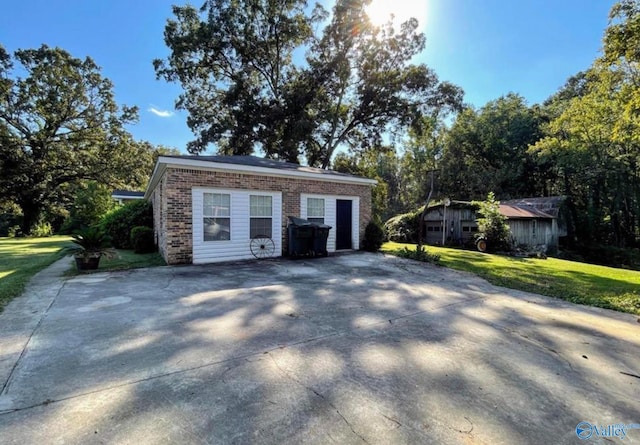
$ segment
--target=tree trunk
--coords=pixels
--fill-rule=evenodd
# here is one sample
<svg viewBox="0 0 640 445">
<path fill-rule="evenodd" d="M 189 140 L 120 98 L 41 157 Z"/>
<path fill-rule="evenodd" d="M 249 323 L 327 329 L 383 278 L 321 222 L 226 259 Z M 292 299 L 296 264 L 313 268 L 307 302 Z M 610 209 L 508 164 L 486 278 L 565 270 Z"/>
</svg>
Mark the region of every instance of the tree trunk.
<svg viewBox="0 0 640 445">
<path fill-rule="evenodd" d="M 26 236 L 30 234 L 32 230 L 38 222 L 39 219 L 42 212 L 42 206 L 30 200 L 26 200 L 24 201 L 19 201 L 18 204 L 21 208 L 23 213 L 22 221 L 20 227 L 22 232 L 22 236 Z"/>
<path fill-rule="evenodd" d="M 431 173 L 430 184 L 430 188 L 429 193 L 426 200 L 423 211 L 420 216 L 418 236 L 418 250 L 422 249 L 422 245 L 424 226 L 424 220 L 433 191 L 434 183 L 434 172 L 432 169 Z"/>
</svg>

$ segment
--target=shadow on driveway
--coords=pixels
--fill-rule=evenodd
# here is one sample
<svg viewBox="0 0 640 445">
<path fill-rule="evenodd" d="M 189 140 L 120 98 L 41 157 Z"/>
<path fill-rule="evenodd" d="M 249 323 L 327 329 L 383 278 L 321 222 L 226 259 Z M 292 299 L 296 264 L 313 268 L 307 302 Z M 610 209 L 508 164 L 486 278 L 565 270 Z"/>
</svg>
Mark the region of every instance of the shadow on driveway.
<svg viewBox="0 0 640 445">
<path fill-rule="evenodd" d="M 279 260 L 233 264 L 158 268 L 80 276 L 61 283 L 50 307 L 38 313 L 31 335 L 0 395 L 0 427 L 3 443 L 63 442 L 68 443 L 371 443 L 511 444 L 576 443 L 576 426 L 581 420 L 600 425 L 640 423 L 640 326 L 632 315 L 573 305 L 567 302 L 496 287 L 468 274 L 378 254 L 356 254 L 306 261 Z M 15 324 L 25 313 L 9 306 L 0 317 L 0 323 Z M 16 361 L 16 348 L 0 342 L 0 362 Z M 628 430 L 624 443 L 640 443 L 640 430 Z"/>
</svg>

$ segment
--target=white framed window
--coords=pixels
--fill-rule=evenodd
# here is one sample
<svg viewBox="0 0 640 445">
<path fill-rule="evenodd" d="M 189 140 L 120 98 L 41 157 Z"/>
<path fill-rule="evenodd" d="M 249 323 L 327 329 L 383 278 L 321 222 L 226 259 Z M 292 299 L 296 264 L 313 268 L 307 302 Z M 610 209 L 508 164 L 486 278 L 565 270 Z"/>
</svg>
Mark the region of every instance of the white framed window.
<svg viewBox="0 0 640 445">
<path fill-rule="evenodd" d="M 307 220 L 317 223 L 323 224 L 325 220 L 325 199 L 321 198 L 307 198 Z"/>
<path fill-rule="evenodd" d="M 231 195 L 222 193 L 203 193 L 203 241 L 225 241 L 231 239 Z"/>
<path fill-rule="evenodd" d="M 258 237 L 267 237 L 272 238 L 273 218 L 273 201 L 272 196 L 258 195 L 250 195 L 250 238 L 252 239 Z"/>
</svg>

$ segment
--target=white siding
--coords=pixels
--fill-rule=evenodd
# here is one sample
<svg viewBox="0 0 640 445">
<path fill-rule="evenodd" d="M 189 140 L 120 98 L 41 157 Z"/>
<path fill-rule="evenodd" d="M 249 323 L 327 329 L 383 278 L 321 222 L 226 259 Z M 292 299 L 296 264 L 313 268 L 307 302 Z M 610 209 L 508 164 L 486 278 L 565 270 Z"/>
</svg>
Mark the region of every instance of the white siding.
<svg viewBox="0 0 640 445">
<path fill-rule="evenodd" d="M 250 195 L 272 196 L 272 236 L 275 246 L 274 256 L 280 256 L 282 251 L 281 229 L 282 225 L 282 197 L 280 192 L 266 192 L 254 190 L 230 190 L 198 187 L 192 189 L 193 217 L 193 263 L 198 264 L 249 259 L 254 258 L 250 249 L 250 236 L 249 205 Z M 203 193 L 221 193 L 231 195 L 231 220 L 230 241 L 203 241 Z"/>
<path fill-rule="evenodd" d="M 333 228 L 329 232 L 329 236 L 327 242 L 327 250 L 330 252 L 336 252 L 336 212 L 337 200 L 352 200 L 352 247 L 355 251 L 359 249 L 359 197 L 351 196 L 329 195 L 307 194 L 301 194 L 301 202 L 300 206 L 301 212 L 300 218 L 307 219 L 307 198 L 320 198 L 325 200 L 325 223 Z"/>
</svg>

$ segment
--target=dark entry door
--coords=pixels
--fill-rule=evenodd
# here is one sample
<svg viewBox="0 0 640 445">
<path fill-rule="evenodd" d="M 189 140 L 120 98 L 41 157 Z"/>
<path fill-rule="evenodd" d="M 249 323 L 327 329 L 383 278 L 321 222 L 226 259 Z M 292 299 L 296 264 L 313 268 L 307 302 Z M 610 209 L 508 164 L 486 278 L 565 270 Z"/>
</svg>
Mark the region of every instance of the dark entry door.
<svg viewBox="0 0 640 445">
<path fill-rule="evenodd" d="M 351 237 L 352 233 L 352 200 L 337 200 L 336 217 L 336 250 L 351 249 L 352 247 Z"/>
</svg>

